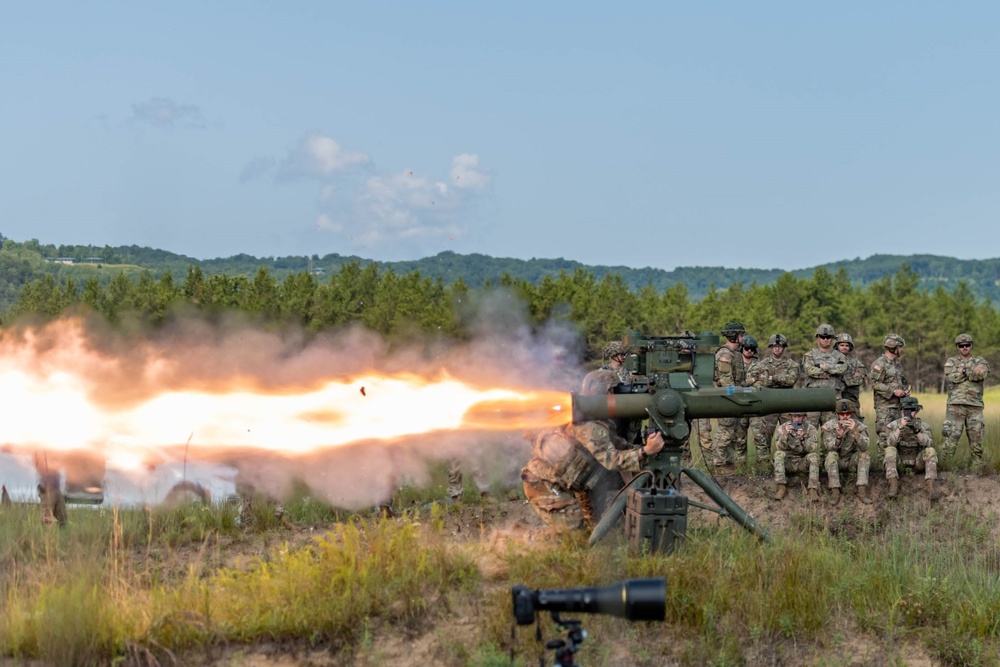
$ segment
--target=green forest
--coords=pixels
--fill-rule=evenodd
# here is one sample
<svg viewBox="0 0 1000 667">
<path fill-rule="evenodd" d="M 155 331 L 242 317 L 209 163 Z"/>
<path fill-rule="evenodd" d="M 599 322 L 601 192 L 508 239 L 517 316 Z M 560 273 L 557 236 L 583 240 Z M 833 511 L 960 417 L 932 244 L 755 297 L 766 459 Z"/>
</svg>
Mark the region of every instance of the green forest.
<svg viewBox="0 0 1000 667">
<path fill-rule="evenodd" d="M 663 288 L 650 280 L 637 288 L 621 274 L 574 266 L 528 278 L 510 271 L 466 281 L 458 263 L 446 274 L 429 274 L 420 268 L 402 269 L 357 259 L 338 264 L 335 270 L 319 272 L 303 257 L 304 265 L 276 267 L 250 258 L 230 258 L 232 272 L 216 271 L 190 259 L 179 278 L 175 270 L 98 262 L 66 264 L 46 261 L 49 251 L 68 258 L 74 249 L 6 241 L 0 255 L 5 303 L 3 324 L 50 319 L 71 314 L 99 314 L 110 322 L 135 321 L 156 329 L 180 317 L 218 318 L 236 310 L 264 328 L 318 333 L 360 323 L 397 346 L 420 340 L 469 341 L 483 300 L 499 295 L 528 324 L 539 329 L 554 321 L 566 322 L 579 333 L 581 358 L 594 362 L 608 341 L 620 338 L 625 331 L 638 330 L 653 336 L 685 331 L 718 331 L 724 322 L 736 318 L 763 342 L 776 331 L 789 337 L 792 354 L 800 355 L 811 347 L 816 325 L 825 322 L 855 337 L 858 355 L 869 364 L 880 353 L 883 334 L 896 331 L 906 338 L 905 368 L 916 389 L 923 391 L 940 389 L 944 359 L 954 353 L 953 337 L 966 331 L 976 336 L 976 352 L 996 362 L 1000 338 L 1000 316 L 988 297 L 982 297 L 963 279 L 946 289 L 904 263 L 890 273 L 857 282 L 846 265 L 834 271 L 818 266 L 807 277 L 786 271 L 767 283 L 736 281 L 723 288 L 710 283 L 702 296 L 680 281 Z M 126 261 L 150 260 L 136 250 Z M 87 259 L 96 249 L 76 248 Z M 242 271 L 257 262 L 252 273 Z"/>
</svg>

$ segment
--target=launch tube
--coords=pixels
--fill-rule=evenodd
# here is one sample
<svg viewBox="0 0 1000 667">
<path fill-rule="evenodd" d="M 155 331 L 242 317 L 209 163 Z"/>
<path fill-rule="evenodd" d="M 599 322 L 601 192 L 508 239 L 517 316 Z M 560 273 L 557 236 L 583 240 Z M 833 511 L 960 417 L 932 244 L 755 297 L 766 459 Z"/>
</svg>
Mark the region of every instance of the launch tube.
<svg viewBox="0 0 1000 667">
<path fill-rule="evenodd" d="M 648 417 L 648 411 L 655 411 L 666 418 L 679 417 L 689 419 L 758 416 L 778 413 L 834 411 L 836 395 L 833 387 L 793 389 L 757 389 L 750 387 L 723 387 L 690 391 L 660 390 L 655 393 L 638 394 L 572 395 L 572 414 L 574 423 L 599 419 L 643 419 Z"/>
</svg>

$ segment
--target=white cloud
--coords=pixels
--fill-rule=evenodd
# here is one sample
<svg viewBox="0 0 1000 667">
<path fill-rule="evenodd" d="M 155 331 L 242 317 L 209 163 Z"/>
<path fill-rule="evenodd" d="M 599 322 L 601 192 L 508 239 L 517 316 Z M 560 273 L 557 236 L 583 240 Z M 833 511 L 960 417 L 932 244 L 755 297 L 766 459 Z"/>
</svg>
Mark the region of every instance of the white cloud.
<svg viewBox="0 0 1000 667">
<path fill-rule="evenodd" d="M 455 239 L 465 234 L 474 222 L 477 203 L 493 181 L 488 171 L 480 168 L 478 154 L 462 154 L 453 157 L 447 178 L 436 178 L 411 171 L 379 172 L 374 169 L 371 158 L 365 153 L 347 150 L 332 138 L 314 132 L 306 136 L 292 148 L 280 163 L 270 158 L 255 158 L 244 167 L 241 177 L 242 182 L 255 180 L 272 171 L 277 183 L 307 178 L 318 180 L 322 184 L 317 199 L 316 229 L 337 236 L 354 249 L 374 249 L 392 253 L 396 246 L 412 251 L 416 243 L 431 251 L 435 242 Z"/>
<path fill-rule="evenodd" d="M 491 177 L 486 173 L 478 169 L 479 161 L 478 155 L 472 154 L 463 154 L 454 157 L 452 161 L 452 168 L 450 174 L 453 185 L 458 188 L 479 190 L 488 187 L 491 183 Z"/>
<path fill-rule="evenodd" d="M 346 150 L 331 138 L 316 133 L 312 133 L 303 138 L 296 146 L 291 149 L 286 157 L 277 167 L 277 179 L 284 181 L 305 178 L 326 179 L 339 172 L 344 172 L 371 162 L 370 157 L 365 153 Z"/>
<path fill-rule="evenodd" d="M 206 127 L 206 122 L 199 107 L 195 105 L 177 103 L 168 98 L 156 97 L 142 103 L 132 105 L 132 121 L 163 128 L 170 128 L 179 127 L 200 129 Z"/>
</svg>

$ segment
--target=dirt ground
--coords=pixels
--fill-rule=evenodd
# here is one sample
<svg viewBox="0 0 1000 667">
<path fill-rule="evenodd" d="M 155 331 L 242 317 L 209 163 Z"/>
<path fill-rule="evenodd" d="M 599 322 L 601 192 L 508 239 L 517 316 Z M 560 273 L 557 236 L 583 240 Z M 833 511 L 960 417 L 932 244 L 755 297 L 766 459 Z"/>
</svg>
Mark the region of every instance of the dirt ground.
<svg viewBox="0 0 1000 667">
<path fill-rule="evenodd" d="M 289 667 L 303 665 L 314 667 L 346 664 L 415 666 L 455 664 L 441 655 L 448 655 L 442 644 L 460 637 L 472 638 L 475 630 L 471 618 L 455 612 L 418 635 L 403 635 L 393 628 L 375 629 L 371 644 L 374 648 L 349 658 L 322 648 L 270 643 L 216 648 L 209 654 L 182 656 L 179 663 L 209 666 Z M 518 548 L 530 549 L 548 539 L 545 529 L 525 501 L 513 498 L 487 498 L 484 503 L 458 507 L 446 515 L 446 529 L 458 543 L 482 545 L 473 549 L 485 579 L 489 580 L 501 565 L 496 555 L 512 543 Z M 815 647 L 783 646 L 780 653 L 765 644 L 746 653 L 745 665 L 833 664 L 855 667 L 885 664 L 889 659 L 895 664 L 928 667 L 940 664 L 921 645 L 896 643 L 888 647 L 878 639 L 849 628 L 837 628 L 837 633 L 847 639 L 818 651 Z M 774 535 L 790 528 L 795 514 L 801 514 L 810 504 L 805 497 L 805 489 L 790 485 L 788 497 L 780 502 L 772 500 L 773 482 L 767 477 L 732 476 L 716 478 L 725 491 Z M 938 503 L 981 513 L 984 518 L 995 516 L 1000 507 L 1000 477 L 943 473 L 940 486 L 945 493 Z M 887 510 L 884 500 L 886 481 L 873 473 L 874 505 L 864 505 L 857 500 L 853 485 L 848 485 L 839 507 L 830 506 L 827 498 L 808 509 L 819 514 L 830 531 L 849 530 Z M 919 508 L 930 503 L 923 491 L 923 480 L 909 475 L 902 480 L 901 490 Z M 700 523 L 729 520 L 693 508 L 691 519 Z M 693 483 L 685 483 L 684 492 L 692 499 L 712 504 Z M 313 531 L 299 530 L 291 541 L 304 543 L 317 534 Z M 533 665 L 538 656 L 521 656 Z M 587 644 L 578 658 L 585 663 Z M 253 552 L 244 552 L 238 558 L 253 557 Z M 674 640 L 681 643 L 686 639 L 679 634 Z M 848 522 L 842 522 L 845 515 L 854 517 Z M 665 627 L 667 637 L 674 631 Z"/>
</svg>

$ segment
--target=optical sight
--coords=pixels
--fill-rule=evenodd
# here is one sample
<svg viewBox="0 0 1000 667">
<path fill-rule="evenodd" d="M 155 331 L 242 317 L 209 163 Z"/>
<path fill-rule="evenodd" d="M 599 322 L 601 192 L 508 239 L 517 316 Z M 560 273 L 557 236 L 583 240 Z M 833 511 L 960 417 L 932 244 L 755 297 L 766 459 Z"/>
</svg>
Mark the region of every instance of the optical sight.
<svg viewBox="0 0 1000 667">
<path fill-rule="evenodd" d="M 665 617 L 666 586 L 664 578 L 626 580 L 599 587 L 586 587 L 567 589 L 531 590 L 523 585 L 515 585 L 512 589 L 513 611 L 517 625 L 529 625 L 534 622 L 536 613 L 540 611 L 606 614 L 632 621 L 662 621 Z"/>
</svg>

